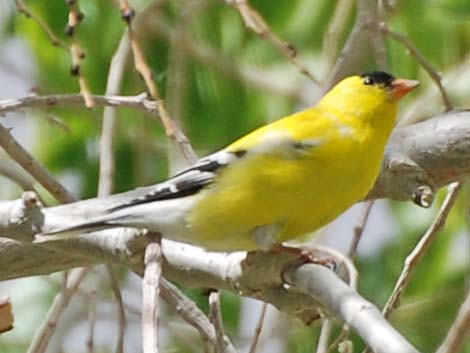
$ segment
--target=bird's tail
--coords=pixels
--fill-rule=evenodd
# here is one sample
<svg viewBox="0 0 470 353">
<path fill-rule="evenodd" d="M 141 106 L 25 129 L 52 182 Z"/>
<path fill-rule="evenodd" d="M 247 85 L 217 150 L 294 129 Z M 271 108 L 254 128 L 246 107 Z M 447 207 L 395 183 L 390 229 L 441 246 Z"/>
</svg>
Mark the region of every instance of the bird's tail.
<svg viewBox="0 0 470 353">
<path fill-rule="evenodd" d="M 75 237 L 80 234 L 93 232 L 96 231 L 121 226 L 120 221 L 115 219 L 115 217 L 108 215 L 91 219 L 90 221 L 82 222 L 73 226 L 56 229 L 46 232 L 38 234 L 35 237 L 34 243 L 42 243 L 52 241 L 56 241 Z"/>
</svg>

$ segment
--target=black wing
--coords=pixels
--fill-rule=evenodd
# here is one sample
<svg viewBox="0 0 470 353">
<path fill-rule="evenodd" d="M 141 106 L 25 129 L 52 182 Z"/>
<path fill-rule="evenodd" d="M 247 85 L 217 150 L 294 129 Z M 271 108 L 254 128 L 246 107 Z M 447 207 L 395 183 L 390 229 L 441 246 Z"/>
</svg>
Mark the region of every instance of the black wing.
<svg viewBox="0 0 470 353">
<path fill-rule="evenodd" d="M 223 150 L 215 153 L 201 159 L 191 166 L 178 173 L 166 181 L 156 185 L 154 189 L 146 194 L 140 197 L 107 210 L 108 212 L 112 212 L 141 204 L 157 201 L 167 200 L 189 196 L 195 194 L 203 188 L 213 183 L 221 169 L 239 159 L 245 154 L 243 151 L 229 152 Z"/>
</svg>

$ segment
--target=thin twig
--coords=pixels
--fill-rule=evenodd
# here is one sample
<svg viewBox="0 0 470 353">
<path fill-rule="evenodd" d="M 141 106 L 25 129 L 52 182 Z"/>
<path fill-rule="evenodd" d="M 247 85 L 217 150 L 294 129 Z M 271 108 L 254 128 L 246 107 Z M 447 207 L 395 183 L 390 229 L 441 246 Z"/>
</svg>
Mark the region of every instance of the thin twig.
<svg viewBox="0 0 470 353">
<path fill-rule="evenodd" d="M 11 134 L 9 129 L 0 124 L 0 145 L 8 155 L 20 165 L 26 171 L 33 177 L 58 200 L 62 203 L 68 203 L 78 200 L 75 196 L 63 186 L 48 172 L 46 168 L 39 163 L 34 157 L 15 140 Z"/>
<path fill-rule="evenodd" d="M 104 107 L 100 146 L 100 162 L 98 190 L 98 198 L 112 194 L 115 168 L 114 155 L 114 138 L 116 133 L 117 123 L 115 108 L 111 107 Z M 108 75 L 106 91 L 107 95 L 119 93 L 123 76 L 130 52 L 130 47 L 126 32 L 121 39 L 117 50 L 112 59 Z M 116 353 L 122 353 L 124 349 L 124 341 L 126 326 L 126 318 L 122 296 L 119 287 L 119 283 L 114 273 L 113 265 L 107 263 L 106 268 L 109 275 L 111 287 L 115 297 L 117 305 L 118 317 L 118 337 L 116 347 Z"/>
<path fill-rule="evenodd" d="M 327 318 L 323 320 L 323 321 L 316 351 L 316 353 L 325 353 L 328 351 L 330 335 L 331 335 L 333 327 L 333 323 L 332 319 Z"/>
<path fill-rule="evenodd" d="M 56 295 L 45 318 L 37 330 L 32 342 L 27 351 L 27 353 L 44 353 L 53 334 L 57 326 L 58 321 L 66 307 L 67 307 L 73 295 L 86 275 L 90 272 L 89 268 L 74 269 L 68 279 L 66 289 Z"/>
<path fill-rule="evenodd" d="M 275 77 L 269 78 L 267 72 L 258 68 L 248 66 L 234 63 L 232 59 L 221 54 L 206 44 L 198 41 L 194 38 L 179 44 L 186 54 L 199 62 L 209 68 L 217 70 L 225 75 L 262 90 L 276 94 L 285 96 L 291 99 L 298 100 L 302 98 L 302 93 L 298 85 L 292 84 L 285 80 L 279 80 Z M 174 28 L 165 22 L 160 13 L 157 21 L 152 21 L 151 29 L 164 40 L 170 44 L 177 40 L 178 33 Z"/>
<path fill-rule="evenodd" d="M 444 340 L 436 352 L 437 353 L 457 353 L 464 340 L 465 336 L 470 337 L 470 289 L 468 289 L 467 296 L 466 298 L 460 307 L 456 318 L 448 331 L 446 336 Z M 466 220 L 467 226 L 470 225 L 468 216 L 469 216 L 470 209 L 468 203 L 469 200 L 467 196 L 466 201 Z M 469 241 L 467 246 L 470 246 L 470 232 L 467 236 Z M 467 252 L 467 261 L 470 260 L 468 257 L 469 252 Z M 470 270 L 470 265 L 466 267 Z M 468 187 L 467 189 L 467 195 L 468 193 Z"/>
<path fill-rule="evenodd" d="M 89 294 L 88 313 L 88 331 L 86 344 L 88 353 L 93 353 L 94 351 L 94 336 L 96 320 L 96 291 L 92 290 Z"/>
<path fill-rule="evenodd" d="M 114 155 L 114 141 L 117 125 L 115 108 L 111 107 L 105 107 L 103 113 L 103 119 L 100 143 L 100 170 L 98 190 L 98 196 L 105 196 L 112 193 L 115 168 Z M 120 41 L 118 48 L 112 59 L 108 75 L 106 91 L 106 95 L 111 95 L 118 94 L 120 90 L 124 72 L 130 52 L 130 48 L 127 34 L 124 34 Z"/>
<path fill-rule="evenodd" d="M 369 38 L 372 45 L 373 51 L 374 56 L 377 67 L 385 71 L 389 71 L 387 57 L 387 52 L 383 35 L 380 29 L 380 23 L 383 23 L 380 19 L 380 13 L 378 3 L 378 1 L 369 1 L 370 14 L 366 22 L 366 27 L 369 33 Z"/>
<path fill-rule="evenodd" d="M 130 5 L 127 0 L 120 0 L 121 17 L 126 21 L 127 25 L 129 40 L 134 60 L 134 65 L 138 73 L 142 76 L 150 95 L 155 100 L 161 100 L 159 91 L 154 79 L 154 75 L 150 67 L 147 63 L 142 49 L 137 39 L 132 26 L 132 20 L 135 15 L 135 11 Z M 178 143 L 184 155 L 188 160 L 193 162 L 198 159 L 194 151 L 189 140 L 183 132 L 179 128 L 171 118 L 168 113 L 162 100 L 158 106 L 159 115 L 167 136 Z"/>
<path fill-rule="evenodd" d="M 319 80 L 297 59 L 297 51 L 292 44 L 286 42 L 275 35 L 267 23 L 260 14 L 260 13 L 253 8 L 248 2 L 248 0 L 224 0 L 227 4 L 235 8 L 240 14 L 246 27 L 253 31 L 255 34 L 271 43 L 275 47 L 297 67 L 301 73 L 317 84 L 319 84 Z"/>
<path fill-rule="evenodd" d="M 465 337 L 470 337 L 470 291 L 469 291 L 465 300 L 462 304 L 455 320 L 447 333 L 446 337 L 436 352 L 437 353 L 457 353 L 460 347 L 464 341 Z"/>
<path fill-rule="evenodd" d="M 353 27 L 330 73 L 328 73 L 328 79 L 322 88 L 324 92 L 328 91 L 333 86 L 344 77 L 363 69 L 369 59 L 370 48 L 374 48 L 371 42 L 370 27 L 376 25 L 372 21 L 377 18 L 376 14 L 377 10 L 378 1 L 362 0 L 356 0 L 356 19 Z"/>
<path fill-rule="evenodd" d="M 123 353 L 124 349 L 124 339 L 127 322 L 126 318 L 125 307 L 121 292 L 119 286 L 119 282 L 114 272 L 113 266 L 109 264 L 106 264 L 107 271 L 110 277 L 110 282 L 113 293 L 116 301 L 118 312 L 118 322 L 119 324 L 118 339 L 116 347 L 116 353 Z"/>
<path fill-rule="evenodd" d="M 119 287 L 119 294 L 121 302 L 124 309 L 124 315 L 126 311 L 130 314 L 135 315 L 139 317 L 141 316 L 141 309 L 136 306 L 129 304 L 125 304 L 122 300 L 122 298 Z M 107 293 L 102 293 L 98 292 L 96 293 L 97 299 L 102 302 L 105 302 L 110 304 L 115 303 L 116 295 L 111 284 L 111 290 L 112 288 L 114 298 L 110 297 Z M 89 301 L 89 291 L 81 290 L 83 289 L 78 288 L 75 294 L 80 296 Z M 49 277 L 45 277 L 44 280 L 48 283 L 55 286 L 60 285 L 59 281 L 53 279 Z M 68 271 L 64 271 L 65 274 Z"/>
<path fill-rule="evenodd" d="M 15 99 L 0 101 L 0 115 L 5 113 L 19 110 L 25 108 L 31 108 L 74 105 L 83 106 L 84 102 L 82 95 L 70 94 L 68 95 L 33 96 Z M 149 100 L 146 93 L 135 96 L 104 96 L 92 95 L 93 99 L 96 106 L 124 107 L 128 107 L 140 110 L 148 114 L 153 118 L 159 119 L 163 122 L 161 115 L 162 111 L 164 112 L 167 110 L 161 108 L 162 101 Z M 185 156 L 191 160 L 196 158 L 194 152 L 188 139 L 175 124 L 175 138 L 179 144 Z"/>
<path fill-rule="evenodd" d="M 401 297 L 408 284 L 411 279 L 412 273 L 429 248 L 439 232 L 444 226 L 447 218 L 462 187 L 462 183 L 454 183 L 449 186 L 447 195 L 436 217 L 431 225 L 405 260 L 404 267 L 400 276 L 396 283 L 395 287 L 383 310 L 383 314 L 385 318 L 389 317 L 393 310 L 399 306 Z"/>
<path fill-rule="evenodd" d="M 159 321 L 160 286 L 162 266 L 162 256 L 160 239 L 156 239 L 158 240 L 150 243 L 146 248 L 145 253 L 145 268 L 143 280 L 143 286 L 142 290 L 143 296 L 142 321 L 143 351 L 145 353 L 158 353 L 159 351 L 158 327 Z"/>
<path fill-rule="evenodd" d="M 183 8 L 175 26 L 175 35 L 172 36 L 173 40 L 170 44 L 169 60 L 168 67 L 168 80 L 165 99 L 169 113 L 177 124 L 181 124 L 184 116 L 183 103 L 186 96 L 187 84 L 187 66 L 188 56 L 185 55 L 183 47 L 189 39 L 189 29 L 192 23 L 192 19 L 197 18 L 198 14 L 203 10 L 208 3 L 208 1 L 193 0 L 188 2 Z M 169 143 L 167 149 L 169 167 L 168 168 L 170 174 L 178 170 L 187 165 L 188 159 L 181 156 L 180 149 L 173 143 Z"/>
<path fill-rule="evenodd" d="M 385 71 L 389 71 L 389 67 L 387 57 L 387 51 L 382 33 L 380 31 L 378 23 L 378 20 L 373 22 L 372 27 L 369 33 L 371 37 L 371 40 L 374 53 L 375 61 L 378 68 Z"/>
<path fill-rule="evenodd" d="M 85 103 L 81 94 L 59 94 L 58 95 L 36 96 L 29 96 L 21 98 L 4 100 L 0 101 L 0 115 L 10 112 L 12 112 L 27 108 L 45 108 L 67 106 L 79 106 L 84 107 Z M 154 116 L 159 117 L 157 107 L 161 102 L 149 99 L 146 93 L 132 96 L 107 96 L 93 95 L 93 99 L 97 106 L 122 107 L 126 107 L 140 110 L 144 112 L 151 112 Z"/>
<path fill-rule="evenodd" d="M 335 349 L 340 346 L 343 342 L 347 342 L 349 336 L 351 332 L 349 325 L 345 324 L 343 327 L 341 332 L 330 345 L 326 351 L 325 353 L 332 353 L 338 350 Z"/>
<path fill-rule="evenodd" d="M 114 108 L 110 107 L 105 107 L 103 115 L 103 121 L 100 145 L 100 169 L 98 189 L 98 197 L 106 196 L 112 193 L 115 166 L 114 159 L 114 138 L 116 127 L 116 118 Z M 125 35 L 120 43 L 117 51 L 112 60 L 108 76 L 107 89 L 107 94 L 114 94 L 118 93 L 122 79 L 126 60 L 129 50 L 129 46 Z M 126 320 L 124 306 L 117 278 L 114 274 L 113 266 L 108 263 L 106 269 L 110 278 L 111 287 L 117 303 L 119 326 L 116 353 L 122 353 L 124 349 L 124 340 L 126 325 Z"/>
<path fill-rule="evenodd" d="M 83 13 L 79 9 L 78 0 L 70 1 L 65 0 L 69 7 L 68 21 L 66 26 L 65 33 L 71 37 L 70 53 L 72 60 L 72 66 L 70 72 L 73 76 L 77 76 L 80 88 L 80 92 L 84 99 L 86 107 L 91 109 L 95 104 L 86 80 L 82 73 L 81 64 L 82 60 L 85 58 L 85 54 L 79 44 L 76 38 L 76 33 L 78 25 L 84 18 Z"/>
<path fill-rule="evenodd" d="M 264 323 L 265 318 L 268 306 L 267 302 L 263 302 L 262 308 L 254 334 L 252 342 L 249 351 L 249 353 L 255 353 L 259 342 L 260 341 L 260 337 Z"/>
<path fill-rule="evenodd" d="M 12 181 L 22 188 L 25 191 L 35 191 L 34 185 L 35 183 L 34 179 L 19 166 L 14 162 L 7 158 L 0 158 L 0 175 L 1 175 Z"/>
<path fill-rule="evenodd" d="M 413 104 L 407 107 L 405 112 L 401 116 L 397 125 L 398 127 L 402 126 L 411 125 L 428 119 L 432 114 L 431 112 L 436 110 L 441 101 L 441 95 L 439 90 L 435 89 L 435 85 L 433 85 L 426 88 L 426 90 L 421 92 L 421 94 L 413 99 Z M 468 74 L 468 63 L 470 60 L 470 53 L 461 60 L 451 69 L 445 72 L 442 77 L 442 82 L 444 86 L 450 83 L 458 85 L 458 82 L 463 82 Z"/>
<path fill-rule="evenodd" d="M 214 326 L 209 319 L 193 301 L 187 297 L 175 286 L 163 278 L 161 284 L 161 295 L 164 300 L 171 305 L 184 320 L 198 331 L 203 340 L 215 347 L 217 344 L 217 340 Z M 228 337 L 225 337 L 226 346 L 225 348 L 227 353 L 236 353 L 234 348 Z"/>
<path fill-rule="evenodd" d="M 215 329 L 216 339 L 216 344 L 215 348 L 217 353 L 227 353 L 226 349 L 227 345 L 225 341 L 225 335 L 223 322 L 221 310 L 220 297 L 220 291 L 212 291 L 209 296 L 209 318 L 213 325 Z"/>
<path fill-rule="evenodd" d="M 338 53 L 341 37 L 347 25 L 347 21 L 353 9 L 353 0 L 339 0 L 336 5 L 331 19 L 328 24 L 328 27 L 323 37 L 323 46 L 321 51 L 324 63 L 327 67 L 326 72 L 330 70 L 335 58 Z"/>
<path fill-rule="evenodd" d="M 177 26 L 175 26 L 171 37 L 168 69 L 169 73 L 169 77 L 166 97 L 167 106 L 169 111 L 176 122 L 180 122 L 183 116 L 183 105 L 185 94 L 187 87 L 187 68 L 188 56 L 185 55 L 184 47 L 187 46 L 188 41 L 192 41 L 192 38 L 189 38 L 190 28 L 193 19 L 197 18 L 199 13 L 206 8 L 210 1 L 193 0 L 188 2 L 183 8 L 177 22 Z"/>
<path fill-rule="evenodd" d="M 84 107 L 85 104 L 82 95 L 78 94 L 65 94 L 63 95 L 35 96 L 30 96 L 17 99 L 12 99 L 0 101 L 0 115 L 5 113 L 17 111 L 26 108 L 44 108 L 68 106 L 79 106 Z M 94 95 L 93 97 L 96 106 L 115 107 L 124 107 L 139 110 L 149 115 L 153 118 L 160 119 L 159 106 L 162 102 L 149 99 L 146 93 L 133 96 L 104 96 Z"/>
<path fill-rule="evenodd" d="M 65 50 L 69 50 L 69 47 L 61 41 L 58 37 L 52 30 L 48 24 L 39 16 L 28 7 L 23 1 L 19 0 L 15 0 L 16 6 L 19 12 L 24 14 L 27 18 L 31 18 L 33 20 L 37 22 L 37 23 L 44 31 L 50 39 L 52 43 L 52 45 L 57 46 Z"/>
<path fill-rule="evenodd" d="M 374 200 L 364 202 L 363 209 L 360 217 L 357 223 L 354 228 L 354 232 L 352 241 L 350 245 L 350 248 L 348 252 L 348 256 L 352 259 L 355 255 L 357 251 L 358 246 L 365 228 L 372 208 L 374 204 Z"/>
<path fill-rule="evenodd" d="M 154 100 L 160 99 L 160 94 L 157 86 L 154 80 L 154 76 L 153 72 L 146 62 L 144 54 L 136 38 L 131 26 L 128 26 L 128 35 L 131 46 L 134 59 L 134 65 L 137 71 L 141 76 L 143 78 L 150 95 Z M 174 133 L 172 125 L 168 122 L 164 120 L 164 126 L 166 130 L 168 136 L 173 137 Z"/>
<path fill-rule="evenodd" d="M 71 131 L 70 127 L 62 120 L 59 118 L 49 113 L 44 113 L 43 115 L 44 117 L 50 125 L 60 128 L 63 131 L 67 133 L 70 133 Z"/>
<path fill-rule="evenodd" d="M 440 75 L 430 62 L 426 58 L 415 46 L 406 36 L 398 32 L 391 30 L 385 23 L 381 23 L 380 28 L 381 32 L 397 41 L 406 47 L 409 51 L 428 74 L 433 81 L 435 82 L 442 97 L 444 105 L 445 105 L 446 111 L 450 111 L 453 106 L 447 93 L 442 83 L 442 79 Z"/>
</svg>

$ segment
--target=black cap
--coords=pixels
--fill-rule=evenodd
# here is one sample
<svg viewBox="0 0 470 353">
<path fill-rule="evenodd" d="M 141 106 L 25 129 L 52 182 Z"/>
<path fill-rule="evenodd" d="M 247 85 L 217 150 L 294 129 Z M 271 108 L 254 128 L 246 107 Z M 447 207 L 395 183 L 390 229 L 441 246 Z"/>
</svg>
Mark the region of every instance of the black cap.
<svg viewBox="0 0 470 353">
<path fill-rule="evenodd" d="M 382 85 L 387 87 L 391 87 L 392 82 L 396 79 L 395 78 L 394 76 L 386 72 L 382 71 L 369 71 L 371 72 L 366 72 L 360 75 L 363 79 L 364 77 L 364 84 L 369 85 Z"/>
</svg>

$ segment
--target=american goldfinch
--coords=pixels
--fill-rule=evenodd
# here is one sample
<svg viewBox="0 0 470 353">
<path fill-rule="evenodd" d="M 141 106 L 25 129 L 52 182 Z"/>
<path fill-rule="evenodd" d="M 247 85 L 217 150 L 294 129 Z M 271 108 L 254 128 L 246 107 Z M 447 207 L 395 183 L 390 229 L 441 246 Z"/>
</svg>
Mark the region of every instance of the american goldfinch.
<svg viewBox="0 0 470 353">
<path fill-rule="evenodd" d="M 153 190 L 144 196 L 118 205 L 103 215 L 85 222 L 49 232 L 41 240 L 54 240 L 79 233 L 115 227 L 130 227 L 145 228 L 168 238 L 201 246 L 211 250 L 224 251 L 266 249 L 312 232 L 330 222 L 353 204 L 366 196 L 378 175 L 387 141 L 395 124 L 398 100 L 418 85 L 418 81 L 395 78 L 388 73 L 377 71 L 349 77 L 342 80 L 314 106 L 257 129 L 221 150 L 203 158 L 166 181 L 154 186 Z"/>
</svg>

